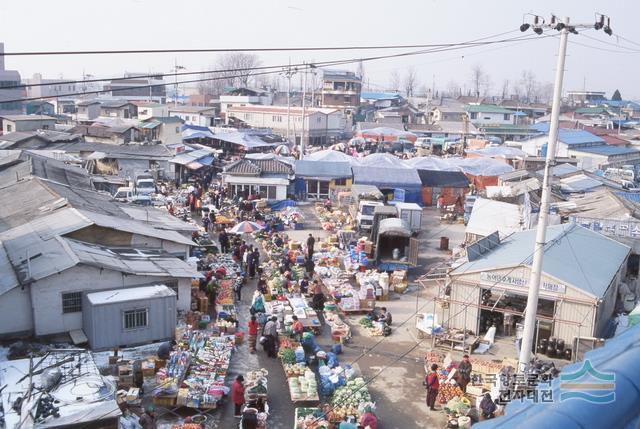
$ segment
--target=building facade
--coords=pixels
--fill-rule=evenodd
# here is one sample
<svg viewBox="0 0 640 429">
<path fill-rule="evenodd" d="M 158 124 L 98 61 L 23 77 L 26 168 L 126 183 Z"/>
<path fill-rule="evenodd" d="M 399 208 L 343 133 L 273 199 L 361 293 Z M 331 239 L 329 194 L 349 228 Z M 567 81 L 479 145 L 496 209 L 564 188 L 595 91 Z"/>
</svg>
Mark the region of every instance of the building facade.
<svg viewBox="0 0 640 429">
<path fill-rule="evenodd" d="M 361 79 L 354 72 L 334 70 L 324 70 L 323 75 L 321 94 L 321 106 L 327 108 L 331 108 L 351 110 L 357 109 L 360 105 L 361 88 L 362 84 Z"/>
<path fill-rule="evenodd" d="M 5 65 L 4 48 L 4 43 L 0 42 L 0 114 L 18 114 L 22 113 L 22 103 L 18 101 L 14 101 L 23 97 L 23 88 L 10 88 L 21 85 L 21 78 L 19 72 L 15 70 L 6 70 Z"/>
</svg>

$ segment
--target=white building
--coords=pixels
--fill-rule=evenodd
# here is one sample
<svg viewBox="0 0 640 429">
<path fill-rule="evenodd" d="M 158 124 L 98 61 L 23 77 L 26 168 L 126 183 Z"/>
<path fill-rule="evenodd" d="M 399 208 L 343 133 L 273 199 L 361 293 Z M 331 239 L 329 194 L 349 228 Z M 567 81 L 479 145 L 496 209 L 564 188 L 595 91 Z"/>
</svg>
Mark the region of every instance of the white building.
<svg viewBox="0 0 640 429">
<path fill-rule="evenodd" d="M 35 73 L 30 79 L 23 79 L 23 84 L 26 85 L 27 98 L 38 97 L 45 97 L 43 98 L 64 96 L 66 94 L 71 94 L 79 91 L 78 84 L 71 82 L 74 79 L 44 79 L 40 73 Z"/>
<path fill-rule="evenodd" d="M 537 339 L 553 337 L 564 340 L 567 348 L 573 348 L 573 343 L 577 338 L 602 337 L 615 311 L 619 285 L 626 280 L 627 262 L 630 251 L 629 247 L 575 224 L 563 224 L 548 227 L 537 314 L 538 326 Z M 527 230 L 513 234 L 502 241 L 489 237 L 480 242 L 466 246 L 468 261 L 454 268 L 449 274 L 448 283 L 449 295 L 444 299 L 449 305 L 441 305 L 437 310 L 437 318 L 448 328 L 466 329 L 478 335 L 484 334 L 489 326 L 499 320 L 511 319 L 511 324 L 497 322 L 498 335 L 515 335 L 515 323 L 521 323 L 526 306 L 531 267 L 531 252 L 534 246 L 536 230 Z"/>
<path fill-rule="evenodd" d="M 511 125 L 516 124 L 516 120 L 517 112 L 494 105 L 473 104 L 465 107 L 465 111 L 468 113 L 470 121 L 475 125 Z"/>
<path fill-rule="evenodd" d="M 222 174 L 223 181 L 230 190 L 232 196 L 239 196 L 246 198 L 250 196 L 259 194 L 264 198 L 271 200 L 283 200 L 287 198 L 289 186 L 294 177 L 294 170 L 292 161 L 287 161 L 279 158 L 274 155 L 269 155 L 260 159 L 253 159 L 249 156 L 226 166 Z"/>
<path fill-rule="evenodd" d="M 271 105 L 273 102 L 273 97 L 271 93 L 264 91 L 255 89 L 243 88 L 239 88 L 220 96 L 220 109 L 221 113 L 225 114 L 229 108 L 246 106 L 251 105 Z"/>
<path fill-rule="evenodd" d="M 0 306 L 5 309 L 0 314 L 0 335 L 9 336 L 32 334 L 38 336 L 62 333 L 82 329 L 82 302 L 83 294 L 97 291 L 154 284 L 165 284 L 178 293 L 177 310 L 189 311 L 191 304 L 191 278 L 199 276 L 195 268 L 183 261 L 165 253 L 129 248 L 106 247 L 82 242 L 58 236 L 41 236 L 34 231 L 29 223 L 1 233 L 2 246 L 0 250 L 0 264 L 3 274 L 0 292 Z"/>
<path fill-rule="evenodd" d="M 138 107 L 138 119 L 142 121 L 146 120 L 152 117 L 169 117 L 169 109 L 168 105 L 164 104 L 143 102 L 137 102 L 135 103 Z"/>
<path fill-rule="evenodd" d="M 299 107 L 290 107 L 290 120 L 287 116 L 289 112 L 286 106 L 243 106 L 228 108 L 227 113 L 227 122 L 233 117 L 254 128 L 270 128 L 276 133 L 286 136 L 288 125 L 291 140 L 300 143 L 303 125 L 303 109 Z M 346 118 L 341 110 L 326 108 L 306 108 L 304 114 L 304 136 L 306 144 L 324 144 L 338 137 L 348 129 Z"/>
<path fill-rule="evenodd" d="M 206 127 L 210 127 L 215 125 L 215 108 L 209 107 L 187 106 L 168 106 L 168 116 L 176 116 L 183 120 L 185 124 Z"/>
</svg>

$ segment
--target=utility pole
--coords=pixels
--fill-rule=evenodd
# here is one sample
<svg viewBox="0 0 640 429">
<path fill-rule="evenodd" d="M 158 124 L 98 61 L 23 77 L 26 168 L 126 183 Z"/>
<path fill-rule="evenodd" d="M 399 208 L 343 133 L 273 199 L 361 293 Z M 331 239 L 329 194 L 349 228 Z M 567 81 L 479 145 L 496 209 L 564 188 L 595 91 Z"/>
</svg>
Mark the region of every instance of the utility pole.
<svg viewBox="0 0 640 429">
<path fill-rule="evenodd" d="M 287 132 L 286 134 L 287 142 L 291 142 L 290 135 L 290 129 L 291 119 L 290 121 L 291 103 L 290 99 L 291 93 L 291 77 L 296 73 L 296 68 L 292 69 L 290 63 L 290 58 L 289 60 L 289 64 L 287 68 L 283 72 L 283 74 L 287 80 Z"/>
<path fill-rule="evenodd" d="M 524 329 L 519 358 L 519 371 L 525 371 L 531 360 L 534 337 L 536 329 L 538 303 L 546 241 L 546 233 L 551 192 L 550 179 L 551 168 L 555 165 L 556 149 L 559 126 L 559 119 L 562 100 L 562 90 L 567 43 L 569 33 L 578 34 L 576 28 L 590 28 L 595 27 L 596 31 L 604 27 L 606 33 L 611 35 L 608 16 L 596 14 L 596 25 L 571 25 L 568 17 L 562 22 L 557 21 L 556 17 L 552 16 L 550 24 L 546 24 L 542 17 L 534 15 L 533 24 L 523 23 L 519 29 L 523 32 L 532 27 L 534 32 L 539 35 L 544 32 L 544 28 L 558 30 L 560 34 L 560 40 L 555 79 L 549 134 L 544 172 L 539 216 L 529 282 L 529 287 L 526 310 L 524 316 Z M 605 17 L 607 22 L 605 27 Z"/>
<path fill-rule="evenodd" d="M 178 103 L 178 85 L 177 74 L 179 70 L 185 70 L 186 68 L 177 64 L 177 59 L 174 59 L 174 65 L 173 72 L 174 70 L 175 84 L 174 82 L 175 87 L 174 102 L 174 107 L 177 107 Z M 151 79 L 149 80 L 150 86 L 151 89 Z"/>
<path fill-rule="evenodd" d="M 307 127 L 305 123 L 306 119 L 306 100 L 307 78 L 307 74 L 310 69 L 312 73 L 315 73 L 315 65 L 305 63 L 304 66 L 305 66 L 304 70 L 302 94 L 302 123 L 301 134 L 300 155 L 300 159 L 304 159 L 306 145 L 305 138 L 305 129 L 308 135 L 309 134 L 310 128 L 310 122 Z"/>
</svg>

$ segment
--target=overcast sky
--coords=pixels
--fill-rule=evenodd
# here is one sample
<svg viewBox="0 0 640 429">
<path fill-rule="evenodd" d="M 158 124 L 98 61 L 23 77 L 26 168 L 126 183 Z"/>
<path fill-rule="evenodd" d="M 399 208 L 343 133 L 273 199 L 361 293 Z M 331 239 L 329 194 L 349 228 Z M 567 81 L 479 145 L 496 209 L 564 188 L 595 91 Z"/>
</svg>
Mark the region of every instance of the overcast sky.
<svg viewBox="0 0 640 429">
<path fill-rule="evenodd" d="M 640 27 L 637 22 L 640 11 L 640 2 L 629 0 L 538 0 L 534 1 L 510 0 L 370 0 L 366 1 L 348 0 L 301 1 L 289 0 L 180 0 L 59 0 L 0 1 L 0 41 L 4 41 L 6 52 L 60 50 L 272 47 L 413 44 L 449 43 L 467 41 L 517 29 L 522 22 L 524 12 L 532 12 L 547 16 L 552 12 L 559 16 L 569 16 L 577 23 L 593 23 L 595 11 L 611 16 L 614 37 L 592 30 L 570 39 L 589 46 L 569 45 L 564 89 L 586 89 L 606 91 L 608 96 L 618 87 L 625 98 L 640 99 L 638 68 L 640 60 Z M 493 92 L 500 93 L 504 80 L 517 81 L 524 69 L 532 70 L 538 80 L 550 83 L 553 79 L 558 39 L 549 38 L 508 45 L 486 47 L 369 62 L 365 64 L 365 72 L 373 90 L 388 87 L 391 72 L 397 69 L 401 75 L 411 66 L 415 67 L 421 85 L 442 90 L 452 81 L 468 88 L 471 68 L 479 63 L 491 77 Z M 118 76 L 125 72 L 167 72 L 176 61 L 190 71 L 207 70 L 215 61 L 215 54 L 190 54 L 6 57 L 7 69 L 16 69 L 26 78 L 39 71 L 46 77 L 79 78 L 83 72 L 100 77 Z M 286 64 L 289 59 L 293 62 L 346 59 L 376 55 L 390 51 L 345 51 L 341 52 L 300 52 L 259 54 L 264 65 Z M 616 33 L 637 44 L 617 39 Z M 519 36 L 514 33 L 502 37 Z"/>
</svg>

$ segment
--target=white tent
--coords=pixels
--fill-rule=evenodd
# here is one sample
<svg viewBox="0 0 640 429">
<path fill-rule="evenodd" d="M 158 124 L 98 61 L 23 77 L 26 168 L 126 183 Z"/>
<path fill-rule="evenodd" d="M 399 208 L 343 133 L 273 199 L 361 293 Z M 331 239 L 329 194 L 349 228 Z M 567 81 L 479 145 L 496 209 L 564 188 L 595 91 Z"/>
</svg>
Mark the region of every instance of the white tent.
<svg viewBox="0 0 640 429">
<path fill-rule="evenodd" d="M 357 159 L 342 152 L 328 149 L 315 152 L 305 155 L 304 159 L 308 161 L 315 161 L 338 162 L 348 162 L 353 165 L 359 163 L 358 159 Z"/>
<path fill-rule="evenodd" d="M 360 160 L 360 164 L 364 166 L 383 168 L 411 168 L 411 166 L 407 165 L 404 161 L 397 157 L 393 155 L 385 153 L 375 153 L 369 155 L 365 157 Z"/>
<path fill-rule="evenodd" d="M 507 203 L 499 201 L 486 199 L 478 197 L 474 203 L 473 208 L 466 229 L 466 233 L 484 237 L 498 231 L 501 238 L 518 231 L 529 229 L 530 225 L 524 225 L 524 218 L 521 207 L 519 205 Z"/>
<path fill-rule="evenodd" d="M 432 156 L 425 156 L 423 157 L 416 157 L 408 159 L 405 163 L 411 167 L 418 169 L 424 170 L 443 171 L 461 171 L 461 168 L 453 163 L 451 160 L 455 158 L 443 158 Z"/>
</svg>

